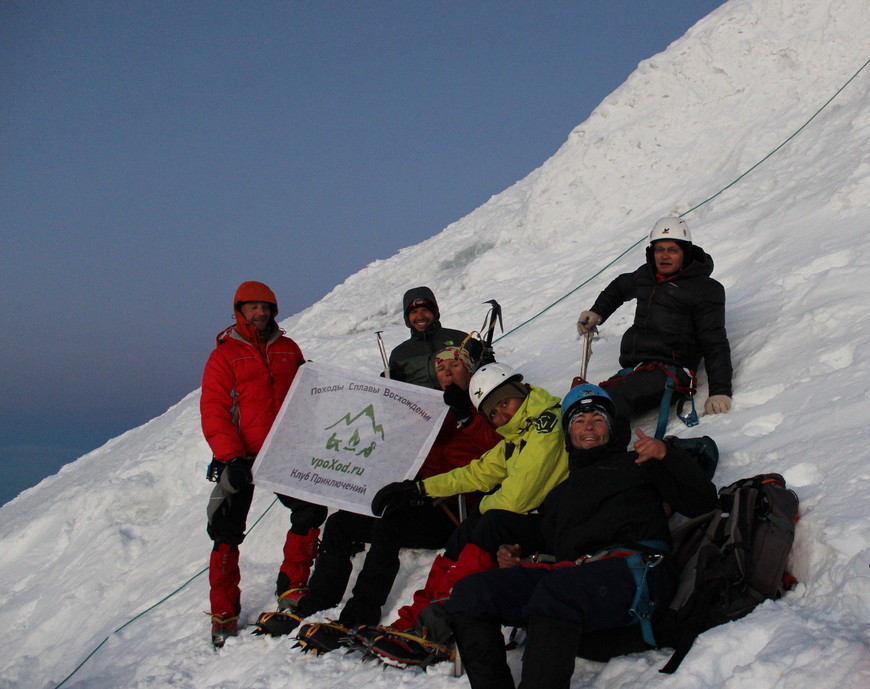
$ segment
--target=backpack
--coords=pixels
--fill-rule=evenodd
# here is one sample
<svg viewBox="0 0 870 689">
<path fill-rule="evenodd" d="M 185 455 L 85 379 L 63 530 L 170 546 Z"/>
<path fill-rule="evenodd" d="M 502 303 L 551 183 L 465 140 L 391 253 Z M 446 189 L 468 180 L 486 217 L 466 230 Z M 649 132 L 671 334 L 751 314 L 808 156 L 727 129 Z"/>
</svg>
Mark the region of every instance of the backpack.
<svg viewBox="0 0 870 689">
<path fill-rule="evenodd" d="M 745 616 L 765 599 L 777 599 L 797 582 L 784 570 L 793 541 L 799 506 L 797 495 L 787 488 L 782 475 L 772 473 L 739 480 L 719 490 L 719 503 L 717 508 L 676 528 L 673 533 L 673 562 L 679 572 L 677 590 L 669 606 L 653 624 L 658 645 L 674 648 L 674 654 L 660 672 L 673 673 L 689 651 L 696 637 L 707 629 Z"/>
</svg>

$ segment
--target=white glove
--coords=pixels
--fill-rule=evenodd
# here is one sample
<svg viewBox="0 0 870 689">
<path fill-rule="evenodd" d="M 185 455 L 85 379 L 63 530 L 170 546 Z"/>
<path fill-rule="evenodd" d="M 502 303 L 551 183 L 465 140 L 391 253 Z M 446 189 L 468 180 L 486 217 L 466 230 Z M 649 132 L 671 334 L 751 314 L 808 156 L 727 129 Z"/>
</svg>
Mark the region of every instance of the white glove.
<svg viewBox="0 0 870 689">
<path fill-rule="evenodd" d="M 731 397 L 724 395 L 712 395 L 706 400 L 704 408 L 706 414 L 712 414 L 725 413 L 729 411 L 731 407 L 732 401 Z"/>
<path fill-rule="evenodd" d="M 577 330 L 579 335 L 584 336 L 590 331 L 594 333 L 598 331 L 596 327 L 602 320 L 601 316 L 591 311 L 583 311 L 580 316 L 577 322 Z"/>
</svg>

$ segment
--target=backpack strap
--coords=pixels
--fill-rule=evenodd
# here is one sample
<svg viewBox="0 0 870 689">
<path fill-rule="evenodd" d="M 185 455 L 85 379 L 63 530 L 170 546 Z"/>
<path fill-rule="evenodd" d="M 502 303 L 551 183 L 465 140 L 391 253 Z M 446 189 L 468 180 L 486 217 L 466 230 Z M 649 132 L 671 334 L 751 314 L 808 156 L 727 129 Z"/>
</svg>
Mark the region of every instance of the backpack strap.
<svg viewBox="0 0 870 689">
<path fill-rule="evenodd" d="M 667 644 L 673 647 L 674 652 L 666 664 L 658 672 L 670 675 L 675 672 L 692 647 L 696 638 L 710 626 L 707 621 L 707 610 L 718 598 L 722 573 L 717 571 L 716 576 L 709 578 L 699 576 L 696 582 L 698 600 L 688 616 L 681 618 L 679 624 L 679 632 L 673 643 Z M 698 554 L 698 572 L 706 572 L 708 559 L 717 557 L 719 549 L 712 545 L 702 546 Z M 718 528 L 718 520 L 714 519 L 711 529 Z"/>
</svg>

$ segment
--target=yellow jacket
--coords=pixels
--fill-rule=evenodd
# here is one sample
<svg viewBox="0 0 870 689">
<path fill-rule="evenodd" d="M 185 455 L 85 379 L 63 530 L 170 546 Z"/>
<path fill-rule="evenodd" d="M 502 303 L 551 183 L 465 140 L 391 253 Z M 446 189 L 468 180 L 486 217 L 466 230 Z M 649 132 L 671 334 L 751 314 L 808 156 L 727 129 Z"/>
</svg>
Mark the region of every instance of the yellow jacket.
<svg viewBox="0 0 870 689">
<path fill-rule="evenodd" d="M 423 483 L 427 496 L 444 497 L 472 491 L 490 493 L 482 498 L 479 505 L 481 513 L 491 509 L 499 509 L 524 514 L 536 509 L 552 489 L 566 478 L 568 473 L 568 459 L 561 419 L 560 400 L 541 388 L 529 386 L 532 391 L 510 421 L 496 430 L 504 439 L 479 458 L 462 467 L 425 479 Z"/>
</svg>

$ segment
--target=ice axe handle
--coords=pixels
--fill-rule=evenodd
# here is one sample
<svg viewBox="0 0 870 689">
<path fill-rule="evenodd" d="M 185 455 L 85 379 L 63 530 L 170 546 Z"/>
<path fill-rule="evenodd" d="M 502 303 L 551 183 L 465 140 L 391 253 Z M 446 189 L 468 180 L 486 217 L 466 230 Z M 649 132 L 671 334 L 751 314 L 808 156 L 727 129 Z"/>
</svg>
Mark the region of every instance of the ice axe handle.
<svg viewBox="0 0 870 689">
<path fill-rule="evenodd" d="M 381 356 L 383 364 L 383 374 L 386 379 L 390 379 L 389 370 L 389 364 L 388 359 L 383 341 L 382 334 L 383 331 L 376 331 L 376 335 Z"/>
<path fill-rule="evenodd" d="M 581 371 L 579 376 L 575 376 L 572 382 L 572 388 L 578 385 L 588 383 L 586 378 L 588 365 L 592 353 L 591 342 L 593 334 L 592 331 L 587 331 L 583 336 L 583 345 L 581 361 Z"/>
</svg>

